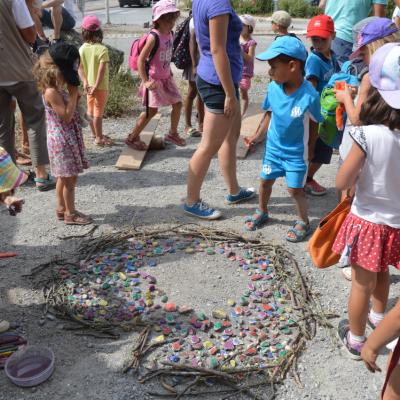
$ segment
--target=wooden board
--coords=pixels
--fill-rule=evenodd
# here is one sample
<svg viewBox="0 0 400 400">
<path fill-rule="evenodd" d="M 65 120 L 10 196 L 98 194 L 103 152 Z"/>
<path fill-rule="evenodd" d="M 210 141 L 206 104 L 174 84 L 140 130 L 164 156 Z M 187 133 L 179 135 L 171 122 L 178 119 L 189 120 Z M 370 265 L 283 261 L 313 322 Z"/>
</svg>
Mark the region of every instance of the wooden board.
<svg viewBox="0 0 400 400">
<path fill-rule="evenodd" d="M 241 134 L 238 141 L 237 146 L 237 159 L 245 159 L 249 150 L 248 146 L 244 143 L 244 138 L 252 135 L 255 133 L 264 114 L 261 103 L 250 104 L 250 105 L 247 111 L 246 115 L 242 121 Z"/>
<path fill-rule="evenodd" d="M 115 167 L 119 169 L 128 170 L 138 170 L 140 169 L 146 154 L 148 150 L 138 150 L 130 148 L 126 145 L 123 149 L 116 163 Z M 162 114 L 157 114 L 148 124 L 144 130 L 140 133 L 140 138 L 148 147 L 154 135 Z"/>
</svg>

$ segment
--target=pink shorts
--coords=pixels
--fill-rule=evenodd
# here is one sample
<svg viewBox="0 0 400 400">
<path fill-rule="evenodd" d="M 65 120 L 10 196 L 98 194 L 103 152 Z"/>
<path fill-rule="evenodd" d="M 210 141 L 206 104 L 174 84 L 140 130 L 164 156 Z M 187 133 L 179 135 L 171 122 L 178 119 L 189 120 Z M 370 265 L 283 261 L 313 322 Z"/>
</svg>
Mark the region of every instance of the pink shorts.
<svg viewBox="0 0 400 400">
<path fill-rule="evenodd" d="M 356 265 L 373 272 L 383 272 L 388 270 L 389 264 L 400 270 L 400 229 L 393 228 L 385 225 L 376 224 L 365 220 L 351 213 L 349 213 L 342 226 L 337 236 L 332 249 L 335 253 L 348 255 L 349 264 Z"/>
<path fill-rule="evenodd" d="M 149 107 L 154 108 L 173 105 L 182 101 L 182 99 L 178 88 L 172 76 L 170 78 L 161 80 L 156 80 L 156 88 L 148 91 L 149 95 Z M 139 94 L 142 98 L 142 103 L 145 107 L 146 103 L 146 89 L 142 84 L 139 89 Z"/>
<path fill-rule="evenodd" d="M 252 78 L 248 76 L 243 76 L 239 84 L 239 88 L 245 91 L 248 91 L 251 87 L 251 80 Z"/>
</svg>

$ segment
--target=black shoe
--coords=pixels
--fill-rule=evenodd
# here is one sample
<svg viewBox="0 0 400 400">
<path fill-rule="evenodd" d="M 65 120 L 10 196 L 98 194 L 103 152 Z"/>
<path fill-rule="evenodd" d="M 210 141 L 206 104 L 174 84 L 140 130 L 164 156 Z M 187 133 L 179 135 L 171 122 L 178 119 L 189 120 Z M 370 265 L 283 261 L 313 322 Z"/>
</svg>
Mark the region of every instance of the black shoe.
<svg viewBox="0 0 400 400">
<path fill-rule="evenodd" d="M 33 51 L 39 56 L 43 54 L 49 48 L 50 44 L 50 43 L 49 39 L 42 39 L 39 37 L 38 36 L 33 46 Z"/>
<path fill-rule="evenodd" d="M 337 333 L 337 335 L 347 352 L 350 358 L 357 361 L 361 360 L 361 350 L 363 346 L 364 343 L 360 343 L 358 347 L 354 347 L 350 344 L 348 340 L 348 336 L 350 332 L 349 326 L 349 322 L 347 319 L 339 322 Z"/>
</svg>

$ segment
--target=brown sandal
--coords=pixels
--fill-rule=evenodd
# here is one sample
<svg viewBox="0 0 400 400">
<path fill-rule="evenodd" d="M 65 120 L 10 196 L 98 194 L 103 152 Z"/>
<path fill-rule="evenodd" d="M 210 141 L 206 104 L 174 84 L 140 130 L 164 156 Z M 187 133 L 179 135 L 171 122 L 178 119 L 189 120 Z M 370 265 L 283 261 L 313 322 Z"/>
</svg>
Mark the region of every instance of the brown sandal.
<svg viewBox="0 0 400 400">
<path fill-rule="evenodd" d="M 60 221 L 64 221 L 65 213 L 64 211 L 60 211 L 56 210 L 56 215 L 58 220 Z"/>
<path fill-rule="evenodd" d="M 64 221 L 66 225 L 87 225 L 93 223 L 93 222 L 92 218 L 81 213 L 77 211 L 75 211 L 75 213 L 71 215 L 65 215 L 64 217 Z"/>
</svg>

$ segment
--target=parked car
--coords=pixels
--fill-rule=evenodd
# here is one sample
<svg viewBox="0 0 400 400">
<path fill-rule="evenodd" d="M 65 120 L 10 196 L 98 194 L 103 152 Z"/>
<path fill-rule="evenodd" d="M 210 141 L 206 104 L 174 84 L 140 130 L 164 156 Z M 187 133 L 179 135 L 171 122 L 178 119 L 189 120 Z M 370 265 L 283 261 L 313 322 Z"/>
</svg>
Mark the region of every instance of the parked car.
<svg viewBox="0 0 400 400">
<path fill-rule="evenodd" d="M 134 5 L 137 5 L 141 7 L 150 7 L 152 2 L 151 0 L 119 0 L 119 6 L 121 7 L 125 7 L 123 6 L 127 5 L 130 7 Z"/>
</svg>

